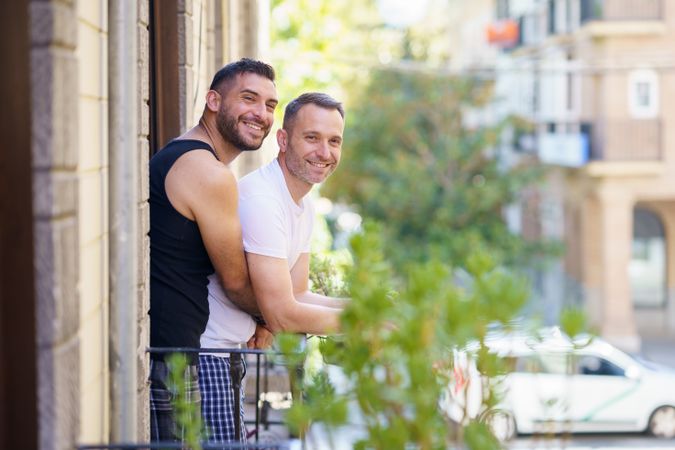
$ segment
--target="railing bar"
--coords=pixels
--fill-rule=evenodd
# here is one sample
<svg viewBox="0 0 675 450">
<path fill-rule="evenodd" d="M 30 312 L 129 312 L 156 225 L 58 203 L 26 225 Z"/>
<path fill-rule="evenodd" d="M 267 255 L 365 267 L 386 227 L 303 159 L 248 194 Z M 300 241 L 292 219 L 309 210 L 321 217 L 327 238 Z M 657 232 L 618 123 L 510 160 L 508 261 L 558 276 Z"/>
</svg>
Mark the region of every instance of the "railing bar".
<svg viewBox="0 0 675 450">
<path fill-rule="evenodd" d="M 259 440 L 260 415 L 260 373 L 261 355 L 257 353 L 256 358 L 256 407 L 255 412 L 256 410 L 255 422 L 256 426 L 255 433 L 255 441 L 258 442 Z"/>
<path fill-rule="evenodd" d="M 284 421 L 276 420 L 270 420 L 266 422 L 266 423 L 270 425 L 285 425 L 285 423 Z M 254 424 L 255 422 L 254 420 L 250 419 L 249 420 L 245 420 L 244 423 L 249 424 Z"/>
<path fill-rule="evenodd" d="M 119 444 L 107 444 L 81 445 L 77 447 L 77 450 L 131 450 L 154 449 L 185 449 L 187 444 L 179 442 L 152 442 L 154 443 L 137 444 L 133 443 Z M 290 447 L 288 443 L 258 443 L 254 444 L 250 443 L 201 443 L 203 450 L 215 450 L 254 449 L 287 449 Z"/>
<path fill-rule="evenodd" d="M 205 348 L 183 347 L 149 347 L 145 349 L 147 353 L 156 353 L 160 354 L 171 353 L 228 353 L 251 354 L 266 354 L 283 355 L 283 352 L 275 351 L 254 349 L 226 348 Z"/>
</svg>

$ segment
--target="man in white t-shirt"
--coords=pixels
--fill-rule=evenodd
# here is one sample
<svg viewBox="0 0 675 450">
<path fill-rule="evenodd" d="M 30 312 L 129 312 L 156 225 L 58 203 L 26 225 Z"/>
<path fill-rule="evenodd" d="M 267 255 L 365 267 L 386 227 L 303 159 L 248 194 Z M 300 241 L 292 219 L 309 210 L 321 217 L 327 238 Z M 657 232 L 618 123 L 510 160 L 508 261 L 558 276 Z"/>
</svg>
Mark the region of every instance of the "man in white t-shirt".
<svg viewBox="0 0 675 450">
<path fill-rule="evenodd" d="M 252 286 L 267 328 L 273 332 L 291 332 L 317 334 L 338 332 L 340 314 L 345 300 L 312 293 L 308 288 L 310 243 L 314 217 L 314 208 L 308 194 L 314 184 L 323 182 L 336 168 L 340 160 L 344 122 L 344 111 L 341 104 L 326 94 L 308 92 L 293 100 L 286 108 L 282 129 L 277 132 L 279 155 L 274 161 L 242 178 L 239 183 L 239 212 L 245 249 Z M 229 357 L 225 354 L 202 354 L 200 358 L 199 380 L 202 397 L 202 412 L 211 442 L 228 442 L 246 434 L 242 431 L 243 411 L 239 394 L 239 421 L 235 416 L 235 396 Z M 201 339 L 201 348 L 235 348 L 253 344 L 256 321 L 228 300 L 216 276 L 209 280 L 209 321 Z"/>
</svg>

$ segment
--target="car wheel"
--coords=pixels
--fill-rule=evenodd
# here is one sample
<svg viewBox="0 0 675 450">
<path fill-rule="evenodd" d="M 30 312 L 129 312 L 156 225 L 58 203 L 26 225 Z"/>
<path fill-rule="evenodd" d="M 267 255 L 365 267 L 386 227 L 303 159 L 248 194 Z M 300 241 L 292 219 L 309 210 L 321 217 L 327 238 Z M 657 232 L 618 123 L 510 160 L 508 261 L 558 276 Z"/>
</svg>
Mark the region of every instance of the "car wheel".
<svg viewBox="0 0 675 450">
<path fill-rule="evenodd" d="M 660 438 L 675 438 L 675 407 L 669 406 L 662 406 L 655 410 L 652 414 L 649 421 L 648 428 L 649 433 Z"/>
<path fill-rule="evenodd" d="M 509 441 L 515 437 L 517 429 L 515 419 L 512 413 L 509 411 L 501 409 L 490 410 L 485 416 L 484 419 L 494 436 L 501 442 Z"/>
</svg>

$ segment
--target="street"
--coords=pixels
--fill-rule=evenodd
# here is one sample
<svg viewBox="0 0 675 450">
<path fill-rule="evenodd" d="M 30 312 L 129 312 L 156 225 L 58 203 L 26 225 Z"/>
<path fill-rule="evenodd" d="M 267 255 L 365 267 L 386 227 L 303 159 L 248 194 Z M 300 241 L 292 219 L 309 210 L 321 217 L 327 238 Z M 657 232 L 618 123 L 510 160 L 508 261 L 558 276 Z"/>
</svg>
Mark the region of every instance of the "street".
<svg viewBox="0 0 675 450">
<path fill-rule="evenodd" d="M 656 439 L 649 436 L 638 434 L 593 434 L 591 435 L 580 435 L 560 437 L 544 437 L 540 436 L 532 437 L 520 437 L 516 439 L 510 444 L 508 448 L 514 450 L 531 450 L 558 449 L 575 450 L 606 449 L 654 449 L 671 450 L 675 449 L 675 440 L 670 440 Z"/>
<path fill-rule="evenodd" d="M 592 434 L 594 435 L 556 436 L 552 437 L 534 436 L 522 436 L 510 442 L 507 447 L 510 450 L 587 450 L 626 449 L 637 450 L 646 449 L 675 450 L 675 440 L 656 439 L 649 436 L 638 434 Z M 333 433 L 332 446 L 325 432 L 318 426 L 313 426 L 307 441 L 307 450 L 352 450 L 354 439 L 358 439 L 358 434 L 355 427 L 347 427 Z M 302 448 L 300 442 L 296 440 L 290 448 L 294 450 Z"/>
</svg>

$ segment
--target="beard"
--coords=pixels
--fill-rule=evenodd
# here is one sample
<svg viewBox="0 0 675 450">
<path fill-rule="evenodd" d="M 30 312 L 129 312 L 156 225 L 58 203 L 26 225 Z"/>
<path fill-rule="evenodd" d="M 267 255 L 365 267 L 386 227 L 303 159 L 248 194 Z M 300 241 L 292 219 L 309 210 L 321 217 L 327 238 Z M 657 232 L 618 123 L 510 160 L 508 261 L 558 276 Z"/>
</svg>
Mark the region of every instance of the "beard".
<svg viewBox="0 0 675 450">
<path fill-rule="evenodd" d="M 216 118 L 216 125 L 218 131 L 224 140 L 230 143 L 240 150 L 245 151 L 251 151 L 258 150 L 261 146 L 265 138 L 269 132 L 269 127 L 259 142 L 251 142 L 246 140 L 237 129 L 238 119 L 229 113 L 228 109 L 223 106 L 219 111 Z"/>
<path fill-rule="evenodd" d="M 316 184 L 321 183 L 327 179 L 334 171 L 336 167 L 334 164 L 328 169 L 324 176 L 318 176 L 312 173 L 311 169 L 301 156 L 295 151 L 289 141 L 285 155 L 285 164 L 289 172 L 295 177 L 308 184 Z"/>
</svg>

